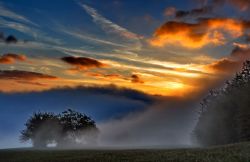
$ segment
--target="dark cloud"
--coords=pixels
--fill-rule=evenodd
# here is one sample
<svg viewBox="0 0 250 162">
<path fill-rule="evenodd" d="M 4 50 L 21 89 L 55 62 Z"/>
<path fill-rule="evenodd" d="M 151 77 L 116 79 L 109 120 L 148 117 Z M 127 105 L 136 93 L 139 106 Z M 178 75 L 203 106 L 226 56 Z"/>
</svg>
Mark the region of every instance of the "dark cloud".
<svg viewBox="0 0 250 162">
<path fill-rule="evenodd" d="M 176 12 L 175 17 L 180 18 L 184 17 L 189 15 L 190 12 L 189 11 L 179 10 L 177 11 Z"/>
<path fill-rule="evenodd" d="M 72 88 L 68 87 L 62 88 L 57 88 L 46 91 L 49 93 L 49 92 L 64 93 L 75 93 L 80 95 L 82 93 L 89 93 L 99 95 L 104 95 L 117 96 L 127 98 L 133 100 L 141 101 L 149 104 L 153 103 L 154 99 L 155 101 L 154 97 L 142 92 L 135 90 L 127 88 L 115 86 L 116 85 L 111 85 L 107 86 L 80 86 Z"/>
<path fill-rule="evenodd" d="M 31 112 L 40 110 L 43 111 L 47 111 L 60 112 L 68 108 L 70 108 L 81 111 L 90 115 L 97 121 L 107 120 L 113 118 L 118 118 L 132 112 L 144 110 L 148 106 L 154 104 L 158 99 L 154 96 L 149 95 L 145 93 L 131 89 L 118 87 L 113 85 L 108 86 L 90 87 L 77 87 L 73 88 L 67 87 L 56 88 L 44 91 L 39 92 L 21 93 L 22 92 L 14 93 L 0 93 L 0 103 L 6 106 L 0 111 L 11 115 L 14 111 L 17 116 L 18 112 L 23 113 L 25 112 L 26 116 L 21 122 L 21 127 Z"/>
<path fill-rule="evenodd" d="M 18 42 L 17 38 L 12 35 L 8 36 L 5 40 L 6 43 L 17 43 Z"/>
<path fill-rule="evenodd" d="M 132 75 L 131 76 L 131 82 L 134 83 L 144 83 L 144 82 L 138 75 L 134 74 Z"/>
<path fill-rule="evenodd" d="M 15 37 L 16 36 L 10 35 L 6 37 L 5 36 L 3 32 L 0 32 L 0 41 L 2 41 L 8 44 L 13 43 L 17 43 L 18 41 L 19 40 Z"/>
<path fill-rule="evenodd" d="M 189 16 L 196 17 L 208 14 L 212 12 L 212 7 L 208 6 L 204 6 L 204 7 L 193 9 L 189 11 L 180 10 L 176 11 L 175 16 L 177 18 L 181 18 Z"/>
<path fill-rule="evenodd" d="M 3 54 L 5 55 L 0 56 L 0 64 L 12 64 L 16 62 L 17 61 L 26 61 L 26 56 L 24 55 L 9 53 L 7 54 Z"/>
<path fill-rule="evenodd" d="M 92 68 L 101 68 L 107 66 L 107 65 L 97 60 L 91 58 L 83 57 L 79 57 L 67 56 L 69 57 L 65 57 L 61 58 L 63 61 L 67 63 L 76 67 L 76 70 L 84 70 Z"/>
<path fill-rule="evenodd" d="M 57 77 L 45 74 L 34 72 L 25 71 L 15 70 L 0 70 L 0 79 L 5 80 L 30 80 L 47 79 L 57 79 Z"/>
</svg>

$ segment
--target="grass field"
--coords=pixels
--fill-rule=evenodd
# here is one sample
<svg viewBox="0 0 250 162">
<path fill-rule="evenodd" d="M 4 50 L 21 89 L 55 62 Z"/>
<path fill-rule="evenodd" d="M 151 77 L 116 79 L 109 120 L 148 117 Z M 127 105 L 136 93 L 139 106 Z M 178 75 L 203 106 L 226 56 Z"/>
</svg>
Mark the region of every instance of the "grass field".
<svg viewBox="0 0 250 162">
<path fill-rule="evenodd" d="M 250 162 L 250 143 L 240 143 L 242 144 L 237 144 L 218 147 L 214 147 L 203 149 L 148 149 L 126 150 L 38 150 L 18 149 L 0 150 L 0 162 Z"/>
</svg>

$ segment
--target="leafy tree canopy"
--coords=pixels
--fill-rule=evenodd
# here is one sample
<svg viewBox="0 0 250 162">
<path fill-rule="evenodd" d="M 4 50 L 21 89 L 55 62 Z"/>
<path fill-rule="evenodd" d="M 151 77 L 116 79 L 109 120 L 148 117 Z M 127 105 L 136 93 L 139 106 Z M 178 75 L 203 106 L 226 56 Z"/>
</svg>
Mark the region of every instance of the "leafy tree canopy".
<svg viewBox="0 0 250 162">
<path fill-rule="evenodd" d="M 34 113 L 27 121 L 25 125 L 26 128 L 21 132 L 20 140 L 23 142 L 30 140 L 32 141 L 34 147 L 38 147 L 40 148 L 47 147 L 48 144 L 54 143 L 58 146 L 65 146 L 70 144 L 72 146 L 76 145 L 82 142 L 84 138 L 85 143 L 89 142 L 93 142 L 97 136 L 98 130 L 96 126 L 95 121 L 88 116 L 79 112 L 69 109 L 59 114 L 50 113 L 46 112 L 42 112 Z"/>
</svg>

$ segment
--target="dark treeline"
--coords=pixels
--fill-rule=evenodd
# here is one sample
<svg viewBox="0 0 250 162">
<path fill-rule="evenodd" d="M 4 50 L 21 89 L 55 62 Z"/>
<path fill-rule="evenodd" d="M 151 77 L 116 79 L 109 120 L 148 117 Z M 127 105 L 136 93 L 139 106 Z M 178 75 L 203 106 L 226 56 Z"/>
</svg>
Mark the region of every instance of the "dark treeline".
<svg viewBox="0 0 250 162">
<path fill-rule="evenodd" d="M 200 116 L 197 124 L 194 130 L 194 134 L 197 140 L 201 145 L 205 146 L 226 144 L 239 142 L 250 141 L 250 61 L 246 61 L 243 65 L 241 72 L 237 73 L 234 78 L 226 82 L 223 88 L 216 90 L 212 90 L 207 97 L 205 97 L 201 103 Z"/>
</svg>

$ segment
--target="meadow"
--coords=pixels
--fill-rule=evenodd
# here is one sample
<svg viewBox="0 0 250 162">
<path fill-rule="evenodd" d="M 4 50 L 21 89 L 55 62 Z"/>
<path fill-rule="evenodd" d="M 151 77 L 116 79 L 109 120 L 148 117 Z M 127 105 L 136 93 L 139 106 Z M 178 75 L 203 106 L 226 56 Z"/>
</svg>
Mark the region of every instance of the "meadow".
<svg viewBox="0 0 250 162">
<path fill-rule="evenodd" d="M 122 149 L 114 150 L 109 149 L 107 150 L 84 150 L 80 149 L 70 150 L 57 150 L 53 149 L 43 150 L 21 149 L 6 149 L 0 150 L 0 162 L 250 162 L 250 143 L 241 143 L 237 144 L 205 148 L 179 149 L 138 149 L 120 150 Z"/>
</svg>

